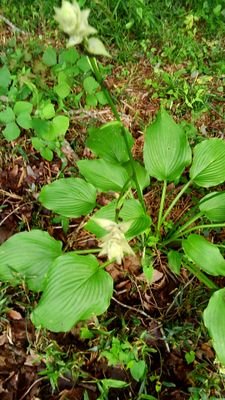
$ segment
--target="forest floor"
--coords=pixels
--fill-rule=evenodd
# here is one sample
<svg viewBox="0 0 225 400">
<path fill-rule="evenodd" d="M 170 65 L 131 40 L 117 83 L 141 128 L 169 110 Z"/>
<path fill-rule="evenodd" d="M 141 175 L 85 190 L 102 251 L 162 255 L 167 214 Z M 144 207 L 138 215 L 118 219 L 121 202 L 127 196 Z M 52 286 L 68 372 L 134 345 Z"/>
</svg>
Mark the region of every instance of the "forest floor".
<svg viewBox="0 0 225 400">
<path fill-rule="evenodd" d="M 101 316 L 80 324 L 67 333 L 54 333 L 36 330 L 28 318 L 36 299 L 23 285 L 13 288 L 5 283 L 1 283 L 0 306 L 1 317 L 0 326 L 0 399 L 5 400 L 50 400 L 143 399 L 181 400 L 216 399 L 225 398 L 225 374 L 215 361 L 215 355 L 202 320 L 202 312 L 210 298 L 210 291 L 183 268 L 179 277 L 171 273 L 163 256 L 159 254 L 156 260 L 154 281 L 149 285 L 144 278 L 138 258 L 126 257 L 122 265 L 110 265 L 107 269 L 114 281 L 114 293 L 109 310 Z M 22 129 L 20 137 L 15 140 L 6 140 L 1 134 L 0 143 L 0 243 L 4 242 L 15 233 L 36 228 L 46 230 L 51 236 L 62 241 L 67 250 L 84 249 L 96 246 L 96 239 L 82 228 L 82 218 L 70 219 L 67 225 L 63 226 L 62 221 L 40 205 L 37 199 L 40 188 L 61 176 L 72 176 L 77 159 L 90 156 L 85 144 L 88 125 L 99 125 L 113 120 L 113 116 L 108 106 L 93 107 L 87 106 L 85 93 L 75 108 L 69 99 L 65 106 L 70 115 L 70 125 L 60 158 L 55 152 L 52 161 L 45 160 L 32 145 L 30 133 Z M 153 66 L 149 58 L 144 54 L 136 60 L 123 64 L 112 62 L 109 69 L 106 65 L 106 84 L 116 98 L 121 118 L 135 140 L 133 154 L 136 159 L 142 160 L 143 136 L 145 128 L 154 118 L 162 103 L 171 109 L 177 122 L 182 122 L 191 143 L 195 143 L 200 136 L 224 138 L 225 127 L 224 110 L 224 71 L 213 74 L 190 71 L 185 63 Z M 8 66 L 17 86 L 21 89 L 26 79 L 35 82 L 38 92 L 46 96 L 51 96 L 52 80 L 51 66 L 43 63 L 43 52 L 49 44 L 61 51 L 57 38 L 48 40 L 28 38 L 23 35 L 14 35 L 10 27 L 0 25 L 1 63 Z M 155 180 L 145 191 L 144 198 L 152 219 L 156 219 L 161 193 L 160 185 Z M 144 380 L 136 381 L 129 371 L 128 363 L 131 352 L 136 352 L 149 368 Z M 193 193 L 189 193 L 174 209 L 172 219 L 176 222 L 190 205 Z M 109 388 L 104 385 L 105 378 L 127 382 L 126 388 Z M 177 189 L 172 184 L 168 189 L 168 202 L 173 196 Z M 225 230 L 213 233 L 223 241 Z M 8 99 L 1 93 L 2 108 Z M 78 94 L 81 89 L 80 83 L 73 93 Z M 102 203 L 106 204 L 108 198 L 102 197 Z M 43 81 L 38 86 L 38 79 Z"/>
</svg>

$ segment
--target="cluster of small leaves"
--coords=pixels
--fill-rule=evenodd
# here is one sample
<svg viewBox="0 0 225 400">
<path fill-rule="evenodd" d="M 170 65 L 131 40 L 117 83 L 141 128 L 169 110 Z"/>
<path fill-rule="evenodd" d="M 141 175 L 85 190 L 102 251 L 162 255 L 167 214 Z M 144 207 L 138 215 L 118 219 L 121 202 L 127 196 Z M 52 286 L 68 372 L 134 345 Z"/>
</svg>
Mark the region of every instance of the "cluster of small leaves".
<svg viewBox="0 0 225 400">
<path fill-rule="evenodd" d="M 69 128 L 70 120 L 67 111 L 72 106 L 78 108 L 82 106 L 82 102 L 85 107 L 94 107 L 98 105 L 105 105 L 107 101 L 98 83 L 90 74 L 91 69 L 86 57 L 81 55 L 72 48 L 60 51 L 58 55 L 55 49 L 48 47 L 39 57 L 34 63 L 32 69 L 27 66 L 25 60 L 21 60 L 21 55 L 19 51 L 12 57 L 8 56 L 4 61 L 4 65 L 0 70 L 0 94 L 2 101 L 0 108 L 0 125 L 3 137 L 9 142 L 16 140 L 24 131 L 31 139 L 32 145 L 41 155 L 45 159 L 49 161 L 53 160 L 53 154 L 55 151 L 60 158 L 62 155 L 61 148 L 66 134 Z M 74 87 L 79 89 L 74 93 Z M 27 59 L 31 54 L 27 53 Z"/>
</svg>

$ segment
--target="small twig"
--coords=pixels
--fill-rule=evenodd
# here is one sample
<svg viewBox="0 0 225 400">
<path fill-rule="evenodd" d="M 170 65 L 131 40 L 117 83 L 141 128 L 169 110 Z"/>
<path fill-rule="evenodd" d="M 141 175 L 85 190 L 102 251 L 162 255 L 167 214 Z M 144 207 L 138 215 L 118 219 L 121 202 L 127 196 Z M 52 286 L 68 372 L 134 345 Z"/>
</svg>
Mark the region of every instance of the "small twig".
<svg viewBox="0 0 225 400">
<path fill-rule="evenodd" d="M 14 199 L 23 200 L 23 197 L 20 196 L 13 193 L 11 193 L 2 189 L 0 189 L 0 194 L 1 194 Z"/>
<path fill-rule="evenodd" d="M 47 377 L 42 377 L 34 381 L 24 394 L 20 398 L 19 400 L 22 400 L 26 398 L 26 397 L 35 385 L 43 380 L 47 379 L 45 378 Z"/>
<path fill-rule="evenodd" d="M 17 32 L 22 34 L 27 35 L 28 33 L 15 26 L 12 22 L 2 15 L 0 13 L 0 20 L 1 20 L 7 24 L 14 32 Z"/>
<path fill-rule="evenodd" d="M 15 213 L 22 207 L 25 205 L 30 204 L 30 202 L 28 202 L 23 204 L 22 204 L 17 207 L 13 210 L 7 215 L 6 216 L 0 223 L 0 226 L 2 226 L 9 217 Z"/>
<path fill-rule="evenodd" d="M 148 315 L 148 314 L 141 310 L 134 308 L 136 307 L 129 306 L 121 302 L 114 297 L 112 297 L 113 300 L 120 305 L 125 308 L 129 309 L 146 317 L 147 317 L 147 318 L 152 320 L 153 318 Z"/>
</svg>

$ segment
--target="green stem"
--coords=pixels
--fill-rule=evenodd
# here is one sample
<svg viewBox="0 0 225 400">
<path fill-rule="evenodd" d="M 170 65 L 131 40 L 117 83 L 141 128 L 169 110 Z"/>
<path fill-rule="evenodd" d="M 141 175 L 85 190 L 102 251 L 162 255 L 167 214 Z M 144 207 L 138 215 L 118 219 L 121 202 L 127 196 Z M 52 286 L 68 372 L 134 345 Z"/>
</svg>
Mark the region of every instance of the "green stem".
<svg viewBox="0 0 225 400">
<path fill-rule="evenodd" d="M 104 263 L 98 266 L 102 269 L 106 268 L 108 265 L 109 265 L 115 262 L 115 258 L 114 258 L 110 260 L 109 260 Z"/>
<path fill-rule="evenodd" d="M 72 251 L 77 254 L 82 254 L 80 255 L 85 254 L 98 253 L 102 250 L 100 249 L 88 249 L 84 250 L 78 250 Z"/>
<path fill-rule="evenodd" d="M 207 224 L 197 225 L 193 227 L 181 232 L 182 235 L 186 235 L 188 233 L 192 231 L 197 230 L 208 228 L 220 228 L 225 227 L 225 223 L 216 223 L 212 224 Z M 176 236 L 178 237 L 181 235 Z"/>
<path fill-rule="evenodd" d="M 183 236 L 193 231 L 208 228 L 220 228 L 225 227 L 225 223 L 216 223 L 212 224 L 207 224 L 197 225 L 188 229 L 183 229 L 179 231 L 174 235 L 169 238 L 169 239 L 164 241 L 164 242 L 161 244 L 166 245 L 172 242 L 177 240 L 180 236 Z M 189 223 L 188 225 L 190 225 Z"/>
<path fill-rule="evenodd" d="M 212 289 L 218 289 L 218 286 L 210 279 L 201 271 L 196 267 L 193 265 L 185 265 L 185 269 L 186 268 L 194 275 L 203 283 L 209 288 Z"/>
<path fill-rule="evenodd" d="M 196 214 L 196 215 L 191 218 L 172 235 L 168 238 L 168 240 L 163 243 L 166 244 L 167 244 L 172 241 L 176 240 L 185 229 L 193 223 L 202 216 L 202 212 L 200 212 Z"/>
<path fill-rule="evenodd" d="M 161 198 L 159 211 L 157 227 L 157 235 L 160 235 L 160 229 L 162 222 L 162 215 L 165 201 L 167 185 L 167 181 L 165 180 L 164 179 L 162 193 Z"/>
<path fill-rule="evenodd" d="M 174 199 L 166 211 L 163 217 L 162 218 L 161 222 L 162 224 L 170 213 L 172 209 L 176 204 L 179 200 L 180 198 L 190 185 L 192 182 L 191 180 L 187 182 L 180 191 Z"/>
<path fill-rule="evenodd" d="M 97 80 L 100 85 L 105 96 L 116 119 L 121 123 L 121 127 L 122 135 L 124 139 L 127 150 L 131 165 L 133 178 L 134 180 L 137 192 L 138 198 L 141 204 L 144 211 L 146 212 L 146 209 L 143 196 L 139 185 L 135 168 L 135 165 L 131 150 L 130 148 L 126 130 L 122 122 L 119 114 L 112 98 L 110 93 L 106 87 L 98 66 L 96 59 L 92 57 L 88 57 L 92 70 Z"/>
</svg>

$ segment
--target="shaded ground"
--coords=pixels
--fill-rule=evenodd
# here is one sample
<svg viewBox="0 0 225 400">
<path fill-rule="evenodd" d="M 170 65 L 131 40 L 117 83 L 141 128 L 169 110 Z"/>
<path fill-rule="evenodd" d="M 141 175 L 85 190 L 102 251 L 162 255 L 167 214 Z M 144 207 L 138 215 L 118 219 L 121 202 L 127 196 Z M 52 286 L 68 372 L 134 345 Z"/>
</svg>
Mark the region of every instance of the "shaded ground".
<svg viewBox="0 0 225 400">
<path fill-rule="evenodd" d="M 156 274 L 154 282 L 150 287 L 144 278 L 138 261 L 126 258 L 122 267 L 114 265 L 107 267 L 115 282 L 114 298 L 107 313 L 99 318 L 80 325 L 67 334 L 53 334 L 35 331 L 29 319 L 29 312 L 36 300 L 23 286 L 16 289 L 1 285 L 1 297 L 0 305 L 2 313 L 0 328 L 0 398 L 4 400 L 45 399 L 59 400 L 68 399 L 84 399 L 84 393 L 88 395 L 89 400 L 96 400 L 100 394 L 96 382 L 104 378 L 124 380 L 130 384 L 126 389 L 110 389 L 108 400 L 136 399 L 140 388 L 140 382 L 136 382 L 131 376 L 128 369 L 121 365 L 110 366 L 106 359 L 101 353 L 110 346 L 112 337 L 118 336 L 121 342 L 128 340 L 134 348 L 138 348 L 149 368 L 149 378 L 143 391 L 160 399 L 189 399 L 195 388 L 197 395 L 192 399 L 201 399 L 201 392 L 210 399 L 225 397 L 225 392 L 208 338 L 201 321 L 201 314 L 210 294 L 184 270 L 179 278 L 175 278 L 168 270 L 164 256 L 156 253 Z M 69 230 L 65 233 L 59 223 L 53 223 L 52 214 L 41 207 L 37 200 L 38 193 L 42 186 L 57 178 L 62 170 L 65 176 L 72 176 L 71 168 L 77 158 L 91 156 L 84 145 L 86 125 L 90 119 L 102 123 L 113 119 L 110 110 L 106 107 L 100 110 L 76 110 L 71 116 L 71 129 L 67 137 L 68 145 L 65 150 L 66 166 L 56 156 L 51 164 L 41 158 L 24 135 L 15 143 L 1 142 L 0 189 L 1 209 L 0 240 L 1 244 L 14 233 L 36 227 L 47 230 L 54 237 L 62 240 L 67 249 L 89 248 L 96 245 L 94 238 L 80 229 L 81 219 L 70 220 Z M 154 77 L 154 72 L 148 60 L 142 58 L 137 65 L 127 65 L 127 76 L 123 76 L 123 67 L 115 66 L 106 84 L 120 100 L 120 110 L 124 123 L 131 131 L 136 141 L 133 151 L 136 158 L 140 160 L 142 152 L 144 125 L 152 120 L 160 104 L 160 99 L 151 100 L 154 89 L 146 87 L 146 80 Z M 211 106 L 196 119 L 197 135 L 202 135 L 223 137 L 225 124 L 222 115 L 222 100 L 211 101 Z M 156 216 L 161 193 L 158 185 L 154 182 L 146 192 L 145 199 L 153 220 Z M 173 217 L 174 221 L 190 206 L 191 198 L 187 195 L 174 211 Z M 174 99 L 173 107 L 178 107 L 177 119 L 191 120 L 191 111 L 180 106 Z M 214 81 L 210 90 L 216 94 L 221 82 Z M 192 351 L 196 352 L 194 359 L 189 364 L 185 356 Z M 76 147 L 74 150 L 69 144 L 76 134 Z M 169 186 L 169 200 L 174 195 L 174 186 Z M 84 334 L 86 328 L 92 333 L 87 339 Z M 170 66 L 170 74 L 179 67 Z M 183 79 L 191 79 L 189 75 Z"/>
</svg>

